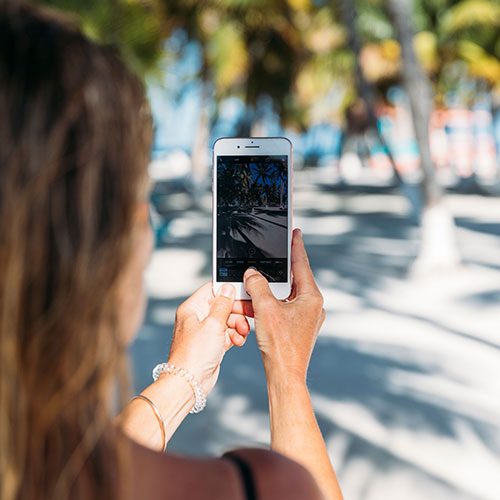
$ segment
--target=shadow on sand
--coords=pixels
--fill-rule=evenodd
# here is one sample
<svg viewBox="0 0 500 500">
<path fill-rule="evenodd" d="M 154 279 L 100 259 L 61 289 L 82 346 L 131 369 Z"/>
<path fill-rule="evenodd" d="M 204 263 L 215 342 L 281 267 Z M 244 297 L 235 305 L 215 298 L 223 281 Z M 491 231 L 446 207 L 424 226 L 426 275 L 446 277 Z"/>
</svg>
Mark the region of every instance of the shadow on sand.
<svg viewBox="0 0 500 500">
<path fill-rule="evenodd" d="M 444 438 L 456 438 L 456 422 L 460 421 L 471 428 L 492 453 L 500 453 L 499 428 L 474 418 L 443 401 L 426 400 L 413 393 L 396 393 L 389 382 L 395 370 L 417 375 L 433 375 L 433 369 L 420 355 L 411 360 L 405 358 L 401 361 L 378 350 L 371 351 L 370 343 L 356 342 L 340 338 L 320 336 L 311 362 L 308 382 L 311 392 L 332 401 L 354 403 L 361 407 L 386 429 L 403 428 Z M 403 280 L 418 251 L 418 228 L 411 219 L 385 210 L 383 197 L 371 213 L 356 213 L 343 209 L 328 213 L 312 207 L 299 211 L 301 218 L 319 220 L 327 216 L 336 215 L 348 217 L 352 223 L 349 230 L 340 234 L 317 234 L 308 236 L 304 227 L 305 241 L 313 271 L 320 277 L 322 269 L 330 271 L 330 280 L 319 285 L 342 292 L 357 300 L 360 315 L 366 309 L 382 309 L 370 299 L 372 291 L 383 291 L 386 278 Z M 171 450 L 199 455 L 219 453 L 233 446 L 266 444 L 252 431 L 253 427 L 245 428 L 247 417 L 252 425 L 265 428 L 267 411 L 266 384 L 253 332 L 244 348 L 232 350 L 226 355 L 214 397 L 202 415 L 188 418 L 168 445 Z M 345 441 L 339 473 L 341 477 L 350 464 L 357 460 L 369 461 L 374 472 L 358 492 L 356 498 L 368 498 L 371 481 L 377 473 L 384 474 L 390 470 L 409 469 L 425 483 L 430 480 L 438 492 L 442 488 L 443 498 L 470 499 L 477 497 L 459 491 L 454 484 L 392 453 L 390 447 L 381 447 L 360 433 L 335 425 L 335 414 L 328 418 L 320 413 L 318 419 L 324 436 L 331 439 L 341 436 Z M 150 368 L 165 359 L 172 330 L 175 308 L 187 297 L 178 297 L 168 300 L 150 299 L 144 326 L 131 350 L 135 376 L 134 385 L 137 392 L 150 383 Z M 168 243 L 178 249 L 197 249 L 211 254 L 211 235 L 191 234 Z M 489 348 L 498 349 L 498 345 L 476 338 L 473 334 L 449 328 L 419 314 L 405 316 L 424 325 L 445 329 L 457 338 L 480 343 Z M 464 218 L 456 221 L 458 225 L 476 233 L 500 235 L 500 225 Z M 486 308 L 499 302 L 500 290 L 486 290 L 462 298 L 469 303 Z M 245 401 L 232 418 L 242 418 L 241 424 L 226 425 L 228 406 L 225 401 Z M 208 278 L 211 273 L 209 258 L 200 274 Z M 396 316 L 402 314 L 396 310 L 385 309 L 384 313 Z M 331 196 L 352 196 L 351 189 Z M 374 192 L 356 190 L 359 197 Z M 468 256 L 469 262 L 474 262 L 474 256 Z M 210 214 L 200 214 L 208 219 Z"/>
</svg>

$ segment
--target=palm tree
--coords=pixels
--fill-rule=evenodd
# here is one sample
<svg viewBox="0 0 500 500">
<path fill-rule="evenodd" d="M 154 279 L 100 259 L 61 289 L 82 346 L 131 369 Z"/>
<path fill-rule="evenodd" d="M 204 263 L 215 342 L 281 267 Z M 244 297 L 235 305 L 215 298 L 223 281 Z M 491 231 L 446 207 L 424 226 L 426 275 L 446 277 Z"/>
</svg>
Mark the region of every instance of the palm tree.
<svg viewBox="0 0 500 500">
<path fill-rule="evenodd" d="M 341 9 L 343 20 L 347 28 L 348 34 L 348 44 L 355 57 L 355 72 L 354 79 L 357 93 L 359 97 L 365 105 L 367 110 L 367 120 L 366 127 L 375 133 L 392 165 L 394 174 L 399 181 L 401 181 L 391 153 L 382 134 L 380 132 L 378 126 L 378 120 L 375 111 L 375 106 L 376 102 L 374 86 L 365 78 L 361 65 L 361 53 L 362 45 L 358 30 L 356 23 L 356 0 L 341 0 Z M 347 128 L 348 133 L 355 124 L 350 124 Z M 361 126 L 365 124 L 356 124 Z"/>
<path fill-rule="evenodd" d="M 264 184 L 270 177 L 271 173 L 271 165 L 264 161 L 260 161 L 256 163 L 257 169 L 255 180 L 257 183 L 260 179 Z"/>
<path fill-rule="evenodd" d="M 112 45 L 118 49 L 127 63 L 139 76 L 144 77 L 152 75 L 159 76 L 159 66 L 164 54 L 164 41 L 168 33 L 162 22 L 163 16 L 162 8 L 159 2 L 155 0 L 145 2 L 121 0 L 114 0 L 110 2 L 104 2 L 100 0 L 34 0 L 40 3 L 69 12 L 80 23 L 82 28 L 87 35 L 101 43 Z"/>
<path fill-rule="evenodd" d="M 275 172 L 278 178 L 279 182 L 278 193 L 279 191 L 279 206 L 283 208 L 283 203 L 287 201 L 286 187 L 288 184 L 288 171 L 286 163 L 281 161 L 279 161 L 274 164 Z"/>
<path fill-rule="evenodd" d="M 500 76 L 500 65 L 498 48 L 500 20 L 500 5 L 494 0 L 465 0 L 457 1 L 449 0 L 440 5 L 424 5 L 422 0 L 418 1 L 416 5 L 423 23 L 422 30 L 416 38 L 417 49 L 420 45 L 420 57 L 435 82 L 436 90 L 441 94 L 447 91 L 450 85 L 448 71 L 449 66 L 459 61 L 465 64 L 470 77 L 483 81 L 491 88 L 497 86 Z"/>
<path fill-rule="evenodd" d="M 459 260 L 457 247 L 454 237 L 454 223 L 452 217 L 442 204 L 443 191 L 436 179 L 429 143 L 429 121 L 433 103 L 433 93 L 429 80 L 417 60 L 413 46 L 414 30 L 411 21 L 413 17 L 410 0 L 388 0 L 387 4 L 394 24 L 398 40 L 402 50 L 402 74 L 404 87 L 409 98 L 414 127 L 420 152 L 422 173 L 422 186 L 424 209 L 422 220 L 422 244 L 419 256 L 413 269 L 426 271 L 438 267 L 447 267 L 456 265 Z"/>
</svg>

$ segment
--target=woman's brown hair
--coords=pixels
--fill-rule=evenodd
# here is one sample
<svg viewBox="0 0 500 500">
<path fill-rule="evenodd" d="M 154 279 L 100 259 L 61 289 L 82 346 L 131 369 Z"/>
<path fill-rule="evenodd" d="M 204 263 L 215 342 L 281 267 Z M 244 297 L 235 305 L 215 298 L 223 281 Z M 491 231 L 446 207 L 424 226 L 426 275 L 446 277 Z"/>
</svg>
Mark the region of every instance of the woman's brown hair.
<svg viewBox="0 0 500 500">
<path fill-rule="evenodd" d="M 112 436 L 109 404 L 111 388 L 123 364 L 126 349 L 118 328 L 119 286 L 121 273 L 130 257 L 134 215 L 144 183 L 151 139 L 151 122 L 141 82 L 130 74 L 114 51 L 95 45 L 57 14 L 21 2 L 3 1 L 0 7 L 0 496 L 3 500 L 80 498 L 111 499 L 120 494 L 118 439 Z"/>
</svg>

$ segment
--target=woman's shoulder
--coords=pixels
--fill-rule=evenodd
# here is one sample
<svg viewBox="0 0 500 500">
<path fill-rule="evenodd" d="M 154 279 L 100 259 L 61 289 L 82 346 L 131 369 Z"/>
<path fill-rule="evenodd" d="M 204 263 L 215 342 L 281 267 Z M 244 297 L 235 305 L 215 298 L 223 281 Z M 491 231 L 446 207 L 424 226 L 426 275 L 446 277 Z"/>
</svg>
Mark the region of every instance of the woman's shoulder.
<svg viewBox="0 0 500 500">
<path fill-rule="evenodd" d="M 309 471 L 301 465 L 279 453 L 267 449 L 255 448 L 244 448 L 231 451 L 223 455 L 222 459 L 235 463 L 236 467 L 251 474 L 255 489 L 257 500 L 265 500 L 279 498 L 285 498 L 289 500 L 323 500 L 323 497 L 314 479 Z"/>
<path fill-rule="evenodd" d="M 285 498 L 289 500 L 322 500 L 323 498 L 311 474 L 302 466 L 278 453 L 264 449 L 254 448 L 236 449 L 225 454 L 220 458 L 211 458 L 189 457 L 170 453 L 160 454 L 134 443 L 131 448 L 132 456 L 133 498 L 147 498 L 151 500 L 173 500 L 189 498 L 191 500 L 244 500 L 248 499 L 248 480 L 250 480 L 257 500 L 269 500 L 277 498 Z M 243 478 L 241 464 L 249 470 L 250 478 Z"/>
<path fill-rule="evenodd" d="M 144 447 L 136 443 L 131 443 L 131 456 L 132 498 L 137 500 L 147 498 L 151 500 L 176 500 L 180 499 L 201 500 L 243 500 L 240 479 L 236 470 L 230 462 L 217 458 L 188 457 L 171 453 L 162 454 Z"/>
</svg>

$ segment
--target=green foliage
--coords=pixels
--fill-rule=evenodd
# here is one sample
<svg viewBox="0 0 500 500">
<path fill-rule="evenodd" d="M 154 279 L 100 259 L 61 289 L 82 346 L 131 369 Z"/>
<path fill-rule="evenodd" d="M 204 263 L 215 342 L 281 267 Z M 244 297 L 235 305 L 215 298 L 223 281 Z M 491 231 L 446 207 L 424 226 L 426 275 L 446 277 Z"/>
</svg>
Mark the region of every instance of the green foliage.
<svg viewBox="0 0 500 500">
<path fill-rule="evenodd" d="M 188 39 L 199 43 L 202 53 L 202 65 L 199 78 L 213 86 L 217 99 L 222 99 L 230 95 L 242 96 L 250 110 L 255 109 L 261 97 L 270 96 L 275 107 L 284 120 L 297 115 L 297 111 L 294 107 L 295 102 L 288 98 L 294 91 L 297 75 L 307 57 L 307 49 L 297 24 L 309 25 L 309 12 L 313 5 L 307 0 L 251 0 L 189 0 L 178 2 L 163 0 L 166 18 L 170 24 L 170 29 L 181 28 L 186 32 Z"/>
<path fill-rule="evenodd" d="M 371 2 L 358 2 L 359 6 L 357 22 L 357 26 L 364 41 L 367 42 L 379 41 L 393 38 L 394 34 L 391 22 L 388 18 L 382 5 L 378 2 Z"/>
<path fill-rule="evenodd" d="M 461 78 L 465 76 L 485 82 L 492 88 L 498 87 L 499 78 L 498 71 L 500 51 L 499 27 L 500 23 L 500 2 L 496 0 L 414 0 L 413 23 L 416 29 L 415 48 L 420 61 L 434 82 L 438 100 L 449 90 L 455 89 Z M 371 47 L 370 58 L 364 58 L 380 70 L 376 76 L 375 82 L 383 89 L 389 81 L 398 79 L 396 74 L 390 75 L 390 65 L 382 46 L 386 40 L 393 40 L 392 27 L 386 12 L 384 2 L 376 0 L 356 0 L 356 5 L 359 13 L 357 21 L 363 44 L 362 56 L 365 48 Z M 382 59 L 374 62 L 373 57 L 377 54 L 382 54 Z M 382 70 L 387 65 L 387 81 Z M 375 46 L 379 46 L 379 52 L 375 51 Z"/>
<path fill-rule="evenodd" d="M 233 21 L 221 22 L 216 31 L 206 44 L 206 55 L 208 63 L 212 69 L 215 89 L 218 95 L 224 95 L 233 88 L 239 86 L 246 75 L 248 69 L 249 59 L 248 55 L 239 25 Z"/>
<path fill-rule="evenodd" d="M 142 76 L 155 72 L 163 55 L 163 43 L 165 35 L 162 25 L 162 13 L 161 6 L 154 1 L 144 2 L 136 0 L 39 0 L 38 2 L 69 12 L 80 25 L 86 34 L 90 37 L 101 43 L 112 45 L 118 48 L 126 61 L 132 69 Z"/>
<path fill-rule="evenodd" d="M 488 0 L 464 0 L 449 8 L 446 12 L 441 23 L 441 28 L 444 32 L 451 33 L 455 33 L 468 28 L 498 27 L 500 24 L 500 5 L 495 2 Z"/>
<path fill-rule="evenodd" d="M 198 77 L 213 89 L 217 102 L 233 94 L 243 98 L 252 114 L 262 96 L 270 97 L 283 122 L 300 128 L 307 127 L 316 119 L 332 119 L 336 113 L 320 106 L 337 84 L 344 85 L 348 101 L 354 97 L 355 51 L 347 27 L 343 22 L 341 0 L 38 0 L 73 13 L 78 19 L 86 33 L 98 41 L 118 46 L 129 65 L 142 75 L 158 74 L 165 58 L 164 42 L 177 28 L 185 32 L 187 41 L 196 41 L 201 48 L 202 60 Z M 421 63 L 433 80 L 438 98 L 457 85 L 458 80 L 464 76 L 486 82 L 492 88 L 496 88 L 500 79 L 500 0 L 414 0 L 415 48 Z M 361 44 L 360 60 L 366 77 L 372 80 L 382 93 L 399 78 L 400 53 L 385 0 L 354 0 L 357 11 L 356 28 Z"/>
</svg>

